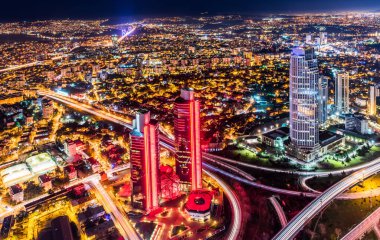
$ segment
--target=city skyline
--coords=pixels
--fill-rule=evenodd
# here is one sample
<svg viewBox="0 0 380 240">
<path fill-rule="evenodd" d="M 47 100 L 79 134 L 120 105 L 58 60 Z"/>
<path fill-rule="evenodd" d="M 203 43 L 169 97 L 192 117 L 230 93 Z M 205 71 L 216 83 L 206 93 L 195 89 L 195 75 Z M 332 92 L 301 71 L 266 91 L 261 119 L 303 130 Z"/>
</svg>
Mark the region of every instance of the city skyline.
<svg viewBox="0 0 380 240">
<path fill-rule="evenodd" d="M 222 2 L 216 0 L 204 2 L 198 0 L 185 3 L 178 1 L 169 0 L 159 1 L 149 0 L 137 1 L 133 0 L 125 1 L 117 0 L 107 1 L 103 0 L 91 1 L 81 1 L 81 2 L 70 0 L 52 3 L 51 1 L 43 0 L 35 2 L 23 0 L 17 3 L 10 1 L 5 2 L 1 12 L 0 22 L 13 21 L 26 21 L 37 20 L 60 19 L 70 18 L 75 19 L 116 18 L 134 18 L 154 16 L 190 16 L 204 14 L 242 14 L 247 15 L 264 14 L 269 15 L 274 14 L 317 13 L 332 13 L 357 10 L 364 11 L 376 12 L 380 11 L 380 3 L 374 0 L 366 0 L 362 1 L 354 0 L 338 0 L 330 1 L 324 0 L 318 1 L 288 0 L 284 1 L 276 0 L 271 0 L 265 2 L 256 0 L 252 1 L 246 0 L 231 1 L 225 0 Z M 20 5 L 24 7 L 19 8 Z"/>
<path fill-rule="evenodd" d="M 173 0 L 111 1 L 64 1 L 53 3 L 44 0 L 33 2 L 7 2 L 7 11 L 0 20 L 0 240 L 79 240 L 102 239 L 125 240 L 223 239 L 240 240 L 362 239 L 371 240 L 380 239 L 380 13 L 376 1 L 326 0 L 317 1 L 281 0 L 192 1 L 187 4 Z"/>
</svg>

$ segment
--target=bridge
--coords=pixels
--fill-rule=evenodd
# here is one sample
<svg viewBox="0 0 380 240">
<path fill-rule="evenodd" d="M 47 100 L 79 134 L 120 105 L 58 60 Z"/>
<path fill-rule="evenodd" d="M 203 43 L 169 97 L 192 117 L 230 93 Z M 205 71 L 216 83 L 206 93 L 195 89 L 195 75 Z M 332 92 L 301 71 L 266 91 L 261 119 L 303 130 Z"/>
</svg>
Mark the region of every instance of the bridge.
<svg viewBox="0 0 380 240">
<path fill-rule="evenodd" d="M 117 41 L 118 43 L 122 42 L 125 38 L 131 35 L 136 29 L 136 27 L 133 27 L 127 31 L 122 31 L 122 35 L 123 34 Z"/>
<path fill-rule="evenodd" d="M 275 210 L 280 221 L 282 227 L 284 227 L 286 226 L 288 222 L 285 214 L 281 206 L 277 200 L 278 199 L 274 196 L 273 196 L 269 198 L 269 199 Z"/>
<path fill-rule="evenodd" d="M 293 239 L 304 226 L 307 223 L 314 217 L 323 209 L 331 203 L 337 196 L 346 191 L 351 187 L 361 181 L 373 175 L 378 173 L 380 170 L 380 163 L 376 163 L 376 164 L 366 168 L 360 170 L 348 176 L 335 184 L 328 189 L 317 197 L 311 202 L 300 212 L 278 233 L 274 236 L 273 240 L 284 240 Z"/>
<path fill-rule="evenodd" d="M 240 178 L 234 174 L 229 173 L 213 166 L 204 164 L 205 167 L 219 173 L 253 186 L 274 192 L 291 195 L 298 196 L 314 197 L 316 198 L 296 216 L 276 235 L 274 239 L 290 239 L 296 235 L 304 225 L 316 215 L 319 211 L 325 207 L 342 193 L 347 190 L 352 186 L 366 178 L 380 171 L 380 157 L 371 162 L 363 165 L 351 168 L 350 170 L 361 169 L 350 175 L 334 185 L 324 192 L 320 194 L 313 192 L 301 192 L 277 188 L 253 182 L 244 178 Z M 100 117 L 109 121 L 123 125 L 130 129 L 132 128 L 131 124 L 126 122 L 123 118 L 108 112 L 93 108 L 85 104 L 74 101 L 67 97 L 61 96 L 55 93 L 39 92 L 40 95 L 44 95 L 52 99 L 68 105 L 69 106 Z M 161 134 L 160 135 L 160 145 L 171 151 L 174 151 L 174 141 Z M 325 176 L 334 173 L 342 174 L 342 171 L 333 172 L 335 171 L 311 172 L 306 175 L 316 175 Z M 229 162 L 236 163 L 236 161 L 206 153 L 204 153 L 204 157 L 209 157 L 218 160 L 222 159 Z M 234 204 L 233 207 L 234 217 L 233 222 L 238 221 L 239 217 L 241 221 L 241 209 L 234 208 Z M 290 174 L 295 172 L 290 170 L 281 171 Z M 238 231 L 234 231 L 233 235 L 237 236 L 239 235 Z M 232 202 L 234 197 L 228 199 Z M 233 190 L 231 194 L 233 197 Z"/>
</svg>

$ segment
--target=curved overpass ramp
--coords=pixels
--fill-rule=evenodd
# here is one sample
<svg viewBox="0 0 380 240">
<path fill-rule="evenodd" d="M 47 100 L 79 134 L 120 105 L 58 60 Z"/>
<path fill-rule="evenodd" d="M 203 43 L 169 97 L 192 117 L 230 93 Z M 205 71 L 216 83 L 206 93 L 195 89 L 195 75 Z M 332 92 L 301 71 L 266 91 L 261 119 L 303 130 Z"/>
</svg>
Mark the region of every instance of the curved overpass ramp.
<svg viewBox="0 0 380 240">
<path fill-rule="evenodd" d="M 380 170 L 380 163 L 371 166 L 360 170 L 348 176 L 342 180 L 332 186 L 316 198 L 311 202 L 289 222 L 279 233 L 274 236 L 273 240 L 288 240 L 294 238 L 303 227 L 307 223 L 314 217 L 333 200 L 339 195 L 357 183 L 379 172 Z"/>
</svg>

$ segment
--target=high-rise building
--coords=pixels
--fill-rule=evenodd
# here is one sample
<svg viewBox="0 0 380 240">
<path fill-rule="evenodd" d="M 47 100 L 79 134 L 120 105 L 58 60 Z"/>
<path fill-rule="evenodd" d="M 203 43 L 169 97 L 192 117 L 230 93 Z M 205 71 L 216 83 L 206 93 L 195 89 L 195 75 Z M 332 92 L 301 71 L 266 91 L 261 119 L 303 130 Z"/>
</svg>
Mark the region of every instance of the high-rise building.
<svg viewBox="0 0 380 240">
<path fill-rule="evenodd" d="M 194 190 L 202 188 L 202 171 L 200 133 L 200 102 L 194 98 L 194 91 L 191 89 L 182 89 L 180 97 L 176 99 L 174 106 L 174 122 L 175 142 L 176 172 L 180 179 L 181 188 L 187 191 L 190 184 L 191 186 L 191 190 Z"/>
<path fill-rule="evenodd" d="M 376 101 L 378 94 L 376 93 L 378 93 L 377 89 L 375 85 L 370 85 L 368 95 L 368 115 L 372 116 L 376 116 L 377 112 L 377 106 Z"/>
<path fill-rule="evenodd" d="M 346 114 L 345 117 L 345 129 L 348 130 L 352 131 L 356 131 L 362 134 L 367 134 L 369 133 L 368 129 L 369 130 L 368 122 L 369 122 L 368 118 L 362 114 L 358 113 L 354 113 L 356 114 Z"/>
<path fill-rule="evenodd" d="M 328 114 L 327 110 L 328 94 L 328 79 L 325 77 L 320 77 L 318 82 L 319 96 L 319 104 L 318 116 L 319 124 L 323 125 L 327 120 Z"/>
<path fill-rule="evenodd" d="M 318 97 L 319 93 L 318 88 L 319 71 L 318 70 L 318 62 L 313 48 L 305 48 L 297 47 L 292 50 L 290 62 L 290 133 L 291 143 L 294 147 L 296 149 L 308 151 L 312 151 L 319 147 L 318 108 Z"/>
<path fill-rule="evenodd" d="M 346 73 L 338 73 L 336 78 L 335 85 L 335 102 L 336 110 L 340 113 L 349 113 L 349 75 Z"/>
<path fill-rule="evenodd" d="M 112 35 L 112 41 L 113 47 L 118 47 L 118 36 L 116 35 Z"/>
<path fill-rule="evenodd" d="M 306 37 L 305 41 L 307 45 L 308 44 L 312 44 L 312 35 L 311 34 L 307 34 Z"/>
<path fill-rule="evenodd" d="M 321 46 L 321 41 L 320 37 L 316 37 L 314 41 L 314 44 L 319 46 L 320 44 Z"/>
<path fill-rule="evenodd" d="M 328 43 L 327 32 L 321 32 L 319 33 L 320 43 L 322 45 L 326 45 Z"/>
<path fill-rule="evenodd" d="M 45 119 L 49 119 L 53 117 L 54 113 L 54 109 L 52 101 L 46 100 L 48 99 L 43 99 L 42 104 L 41 102 L 42 108 L 42 112 L 44 120 Z"/>
<path fill-rule="evenodd" d="M 160 190 L 159 171 L 159 156 L 158 125 L 157 121 L 150 118 L 150 113 L 147 111 L 141 111 L 136 114 L 136 118 L 133 122 L 133 129 L 130 135 L 130 140 L 131 148 L 130 152 L 131 172 L 132 196 L 132 202 L 133 206 L 149 211 L 159 207 L 159 194 Z"/>
</svg>

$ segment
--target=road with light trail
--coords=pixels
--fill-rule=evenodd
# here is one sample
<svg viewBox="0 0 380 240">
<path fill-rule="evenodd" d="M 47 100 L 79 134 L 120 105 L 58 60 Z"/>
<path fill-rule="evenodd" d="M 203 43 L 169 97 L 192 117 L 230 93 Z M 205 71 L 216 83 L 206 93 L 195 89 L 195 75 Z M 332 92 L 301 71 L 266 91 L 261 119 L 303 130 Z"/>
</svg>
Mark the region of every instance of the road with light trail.
<svg viewBox="0 0 380 240">
<path fill-rule="evenodd" d="M 342 193 L 346 191 L 351 187 L 361 181 L 373 175 L 378 173 L 380 170 L 380 163 L 376 164 L 364 169 L 362 169 L 346 177 L 332 186 L 321 194 L 311 202 L 300 212 L 294 217 L 290 221 L 285 227 L 280 230 L 280 232 L 275 235 L 274 240 L 288 240 L 294 238 L 303 227 L 314 217 L 323 209 L 327 206 L 338 196 Z"/>
</svg>

